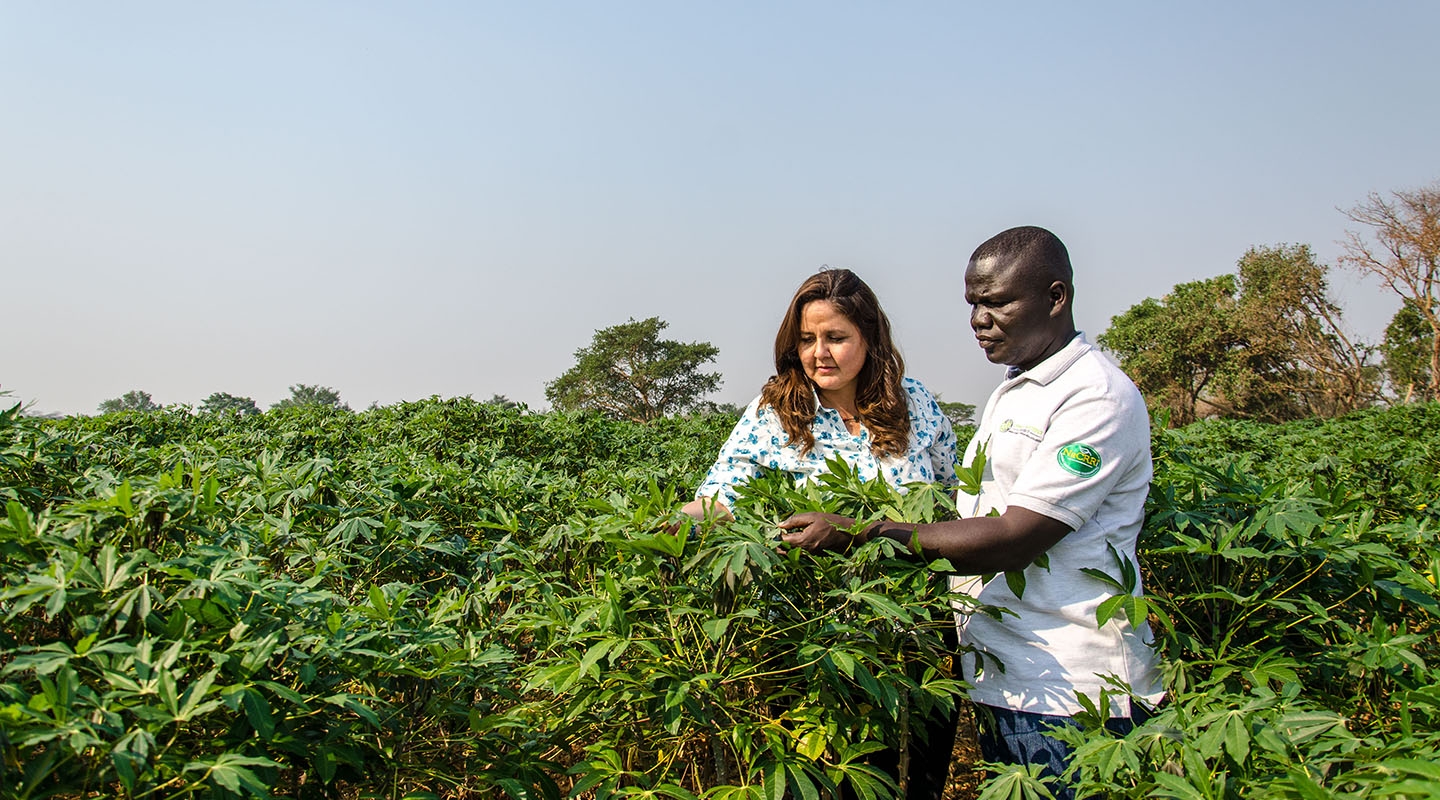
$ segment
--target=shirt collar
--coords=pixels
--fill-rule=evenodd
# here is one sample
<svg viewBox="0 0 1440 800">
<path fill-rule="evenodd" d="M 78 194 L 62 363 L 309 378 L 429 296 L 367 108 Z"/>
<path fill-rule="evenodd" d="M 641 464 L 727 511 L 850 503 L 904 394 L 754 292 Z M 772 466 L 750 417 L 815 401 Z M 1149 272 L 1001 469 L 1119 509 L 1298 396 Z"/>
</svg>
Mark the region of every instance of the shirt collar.
<svg viewBox="0 0 1440 800">
<path fill-rule="evenodd" d="M 814 399 L 816 418 L 829 418 L 832 425 L 850 435 L 849 430 L 839 410 L 822 405 L 818 392 L 812 383 L 812 395 Z M 862 425 L 861 433 L 857 435 L 863 438 L 868 436 L 868 429 Z"/>
<path fill-rule="evenodd" d="M 816 389 L 811 383 L 812 394 L 816 416 L 818 417 L 824 415 L 832 415 L 837 419 L 841 419 L 839 412 L 832 408 L 827 407 L 823 405 Z"/>
<path fill-rule="evenodd" d="M 1027 371 L 1016 367 L 1007 367 L 1006 376 L 1007 381 L 1023 378 L 1045 385 L 1061 375 L 1080 358 L 1093 349 L 1086 339 L 1083 332 L 1077 331 L 1064 347 Z"/>
</svg>

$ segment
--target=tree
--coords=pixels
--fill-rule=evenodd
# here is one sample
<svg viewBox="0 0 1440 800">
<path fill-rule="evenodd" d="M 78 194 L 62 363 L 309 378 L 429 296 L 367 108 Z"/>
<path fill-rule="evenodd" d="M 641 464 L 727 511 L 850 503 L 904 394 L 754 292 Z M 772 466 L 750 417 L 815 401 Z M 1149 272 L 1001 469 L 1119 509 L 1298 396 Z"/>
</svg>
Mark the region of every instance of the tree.
<svg viewBox="0 0 1440 800">
<path fill-rule="evenodd" d="M 505 410 L 517 409 L 521 406 L 519 403 L 510 399 L 505 395 L 496 393 L 488 400 L 482 404 L 487 405 L 496 406 Z"/>
<path fill-rule="evenodd" d="M 546 398 L 560 410 L 593 409 L 621 419 L 647 421 L 694 408 L 721 385 L 721 373 L 700 372 L 701 365 L 714 361 L 719 349 L 706 342 L 682 343 L 658 338 L 669 324 L 656 317 L 637 322 L 632 318 L 626 323 L 596 331 L 590 346 L 575 351 L 576 365 L 546 386 Z"/>
<path fill-rule="evenodd" d="M 1237 274 L 1178 285 L 1162 300 L 1148 299 L 1113 319 L 1110 328 L 1097 340 L 1135 381 L 1152 408 L 1167 408 L 1173 425 L 1184 425 L 1206 415 L 1279 421 L 1310 416 L 1332 416 L 1370 404 L 1379 398 L 1379 373 L 1369 362 L 1372 349 L 1345 333 L 1340 309 L 1329 300 L 1326 271 L 1306 245 L 1251 248 L 1239 261 Z"/>
<path fill-rule="evenodd" d="M 123 411 L 136 411 L 147 412 L 159 410 L 161 407 L 153 401 L 150 393 L 140 390 L 131 390 L 120 397 L 105 400 L 97 407 L 100 413 L 105 414 Z"/>
<path fill-rule="evenodd" d="M 313 385 L 298 384 L 290 386 L 291 396 L 272 405 L 272 409 L 288 408 L 309 405 L 328 406 L 350 411 L 348 404 L 342 403 L 338 392 L 332 388 Z"/>
<path fill-rule="evenodd" d="M 1420 400 L 1440 400 L 1440 181 L 1425 188 L 1392 192 L 1388 199 L 1372 192 L 1364 202 L 1345 213 L 1351 221 L 1369 227 L 1373 242 L 1355 231 L 1347 231 L 1341 262 L 1361 273 L 1375 275 L 1389 289 L 1411 304 L 1412 311 L 1429 329 L 1428 372 Z"/>
<path fill-rule="evenodd" d="M 961 402 L 951 402 L 943 401 L 937 396 L 936 401 L 941 411 L 950 421 L 954 428 L 974 424 L 974 415 L 977 407 L 973 404 L 969 404 Z"/>
<path fill-rule="evenodd" d="M 1344 327 L 1342 310 L 1328 298 L 1327 267 L 1317 262 L 1309 245 L 1284 245 L 1273 247 L 1253 247 L 1238 261 L 1241 289 L 1239 310 L 1252 348 L 1262 349 L 1272 361 L 1266 377 L 1271 392 L 1288 399 L 1302 416 L 1332 417 L 1373 404 L 1381 399 L 1381 372 L 1370 363 L 1374 348 L 1355 339 Z"/>
<path fill-rule="evenodd" d="M 1202 415 L 1219 413 L 1233 416 L 1234 408 L 1223 407 L 1223 397 L 1237 395 L 1244 369 L 1240 353 L 1246 344 L 1236 323 L 1235 300 L 1238 281 L 1229 275 L 1177 285 L 1162 300 L 1148 298 L 1112 319 L 1110 327 L 1096 339 L 1103 348 L 1117 356 L 1120 366 L 1132 378 L 1152 409 L 1168 409 L 1172 425 L 1187 425 Z"/>
<path fill-rule="evenodd" d="M 1386 376 L 1397 398 L 1405 404 L 1414 400 L 1418 391 L 1422 394 L 1431 381 L 1431 354 L 1433 350 L 1435 334 L 1417 308 L 1414 300 L 1406 298 L 1386 328 L 1381 349 Z"/>
<path fill-rule="evenodd" d="M 229 413 L 242 416 L 259 414 L 261 412 L 258 406 L 252 398 L 236 396 L 223 392 L 214 392 L 201 403 L 200 410 L 205 413 Z"/>
</svg>

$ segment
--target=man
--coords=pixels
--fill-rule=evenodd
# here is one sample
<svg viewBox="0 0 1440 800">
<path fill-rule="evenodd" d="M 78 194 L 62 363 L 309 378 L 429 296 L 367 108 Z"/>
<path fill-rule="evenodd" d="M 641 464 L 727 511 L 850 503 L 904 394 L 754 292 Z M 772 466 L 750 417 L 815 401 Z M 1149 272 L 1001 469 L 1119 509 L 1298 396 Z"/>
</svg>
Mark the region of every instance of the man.
<svg viewBox="0 0 1440 800">
<path fill-rule="evenodd" d="M 813 551 L 846 549 L 854 540 L 886 536 L 908 546 L 915 542 L 926 559 L 947 558 L 960 575 L 995 575 L 991 580 L 969 579 L 961 588 L 984 604 L 1002 607 L 1015 614 L 960 618 L 961 641 L 979 654 L 962 659 L 964 673 L 980 711 L 982 752 L 986 760 L 1045 765 L 1048 775 L 1064 772 L 1069 749 L 1043 733 L 1083 711 L 1077 694 L 1099 701 L 1102 689 L 1112 690 L 1109 713 L 1120 730 L 1148 714 L 1106 683 L 1106 675 L 1120 678 L 1136 696 L 1153 705 L 1163 693 L 1147 624 L 1133 628 L 1123 613 L 1098 626 L 1096 608 L 1115 593 L 1110 584 L 1081 570 L 1100 570 L 1122 581 L 1121 559 L 1137 564 L 1136 546 L 1152 471 L 1148 413 L 1135 385 L 1074 328 L 1072 272 L 1067 249 L 1052 232 L 1033 226 L 1003 231 L 975 249 L 965 272 L 965 295 L 976 340 L 991 362 L 1008 366 L 1006 377 L 990 397 L 963 461 L 969 465 L 983 448 L 986 459 L 980 495 L 960 497 L 963 519 L 922 525 L 878 521 L 852 537 L 853 521 L 833 515 L 799 514 L 781 523 L 784 541 Z M 1025 581 L 1019 597 L 1000 573 L 1022 570 Z M 1045 554 L 1049 566 L 1034 563 Z"/>
</svg>

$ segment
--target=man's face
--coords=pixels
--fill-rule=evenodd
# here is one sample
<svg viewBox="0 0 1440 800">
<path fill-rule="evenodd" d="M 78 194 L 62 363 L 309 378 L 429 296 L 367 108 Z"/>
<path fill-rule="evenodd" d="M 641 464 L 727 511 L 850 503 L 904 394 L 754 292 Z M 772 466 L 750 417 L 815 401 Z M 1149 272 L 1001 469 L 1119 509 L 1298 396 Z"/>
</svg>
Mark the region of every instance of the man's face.
<svg viewBox="0 0 1440 800">
<path fill-rule="evenodd" d="M 1066 294 L 1062 287 L 1057 298 L 1055 282 L 1047 286 L 1042 278 L 1027 274 L 1012 263 L 990 257 L 970 262 L 965 273 L 965 300 L 971 306 L 970 322 L 978 343 L 990 362 L 1029 369 L 1059 350 L 1065 343 L 1056 317 Z"/>
</svg>

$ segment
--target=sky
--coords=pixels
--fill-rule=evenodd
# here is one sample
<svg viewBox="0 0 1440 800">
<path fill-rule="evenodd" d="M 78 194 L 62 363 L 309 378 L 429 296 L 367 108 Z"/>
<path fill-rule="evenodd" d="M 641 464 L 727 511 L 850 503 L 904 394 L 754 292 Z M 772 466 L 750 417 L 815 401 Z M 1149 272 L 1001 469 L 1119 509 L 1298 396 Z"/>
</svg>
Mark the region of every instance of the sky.
<svg viewBox="0 0 1440 800">
<path fill-rule="evenodd" d="M 1044 225 L 1067 242 L 1075 268 L 1077 324 L 1093 339 L 1127 308 L 1185 282 L 1231 273 L 1248 247 L 1304 243 L 1334 266 L 1351 223 L 1343 214 L 1373 194 L 1423 187 L 1440 178 L 1440 118 L 1433 47 L 1440 3 L 860 2 L 64 2 L 0 0 L 0 389 L 38 413 L 94 413 L 101 402 L 139 388 L 162 404 L 199 404 L 214 391 L 249 397 L 268 408 L 298 383 L 333 387 L 352 408 L 439 396 L 507 397 L 544 410 L 544 385 L 567 370 L 598 328 L 660 316 L 671 339 L 714 343 L 724 384 L 711 400 L 744 405 L 773 371 L 773 336 L 795 288 L 822 265 L 852 268 L 873 287 L 890 317 L 909 372 L 946 400 L 981 404 L 1002 374 L 974 345 L 963 300 L 963 266 L 978 243 L 1012 225 Z M 1400 299 L 1336 265 L 1329 286 L 1356 334 L 1376 341 Z"/>
</svg>

